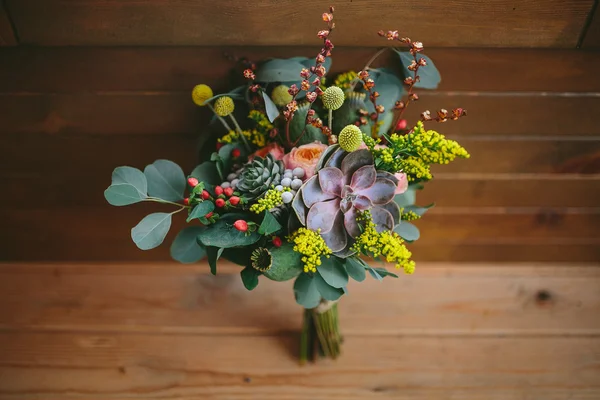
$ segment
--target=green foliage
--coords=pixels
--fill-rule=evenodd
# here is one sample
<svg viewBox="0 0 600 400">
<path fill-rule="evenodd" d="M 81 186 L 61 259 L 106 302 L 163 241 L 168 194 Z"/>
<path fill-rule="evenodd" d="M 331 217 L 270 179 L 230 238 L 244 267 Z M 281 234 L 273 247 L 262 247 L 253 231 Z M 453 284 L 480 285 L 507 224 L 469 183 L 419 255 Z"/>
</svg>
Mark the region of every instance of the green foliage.
<svg viewBox="0 0 600 400">
<path fill-rule="evenodd" d="M 251 291 L 257 286 L 259 282 L 258 278 L 261 273 L 254 268 L 247 266 L 249 267 L 244 268 L 240 273 L 243 283 L 246 289 Z"/>
<path fill-rule="evenodd" d="M 187 223 L 195 219 L 199 219 L 205 217 L 209 213 L 213 211 L 215 207 L 211 201 L 202 201 L 195 206 L 189 214 L 187 218 Z"/>
<path fill-rule="evenodd" d="M 413 212 L 419 216 L 423 216 L 428 210 L 434 206 L 434 203 L 433 203 L 426 206 L 422 207 L 414 205 L 411 205 L 404 207 L 404 212 Z"/>
<path fill-rule="evenodd" d="M 260 65 L 256 73 L 256 81 L 259 82 L 269 83 L 282 82 L 294 82 L 298 80 L 300 76 L 299 74 L 304 66 L 297 57 L 290 59 L 272 59 L 267 61 Z"/>
<path fill-rule="evenodd" d="M 384 277 L 388 276 L 396 278 L 399 278 L 396 274 L 389 272 L 384 268 L 373 268 L 367 265 L 365 266 L 371 276 L 375 279 L 381 281 Z"/>
<path fill-rule="evenodd" d="M 330 285 L 323 277 L 320 273 L 314 275 L 314 281 L 318 291 L 322 297 L 326 300 L 333 301 L 338 300 L 346 291 L 342 288 L 337 288 Z"/>
<path fill-rule="evenodd" d="M 327 139 L 320 129 L 306 123 L 306 119 L 308 111 L 308 105 L 305 106 L 299 107 L 298 111 L 295 113 L 290 123 L 290 138 L 292 142 L 296 141 L 302 136 L 298 143 L 300 145 L 311 143 L 317 141 L 327 144 Z M 319 117 L 316 113 L 315 118 Z M 305 131 L 303 135 L 301 133 Z"/>
<path fill-rule="evenodd" d="M 379 116 L 379 121 L 384 121 L 379 130 L 380 135 L 386 132 L 390 129 L 393 119 L 393 109 L 395 102 L 401 99 L 405 92 L 402 80 L 391 70 L 384 68 L 370 70 L 370 75 L 376 84 L 374 90 L 378 92 L 380 96 L 377 100 L 377 105 L 383 105 L 385 109 L 385 112 Z M 368 111 L 371 113 L 375 111 L 375 109 L 371 101 L 367 99 L 365 103 Z"/>
<path fill-rule="evenodd" d="M 217 272 L 217 262 L 218 260 L 221 256 L 224 250 L 225 249 L 221 248 L 210 246 L 211 247 L 206 247 L 206 251 L 211 272 L 215 276 Z"/>
<path fill-rule="evenodd" d="M 224 214 L 221 218 L 198 235 L 198 240 L 205 246 L 212 246 L 222 248 L 227 248 L 247 246 L 254 244 L 261 238 L 261 235 L 256 232 L 242 232 L 233 227 L 233 223 L 239 219 L 247 219 L 245 214 L 231 213 L 229 214 Z"/>
<path fill-rule="evenodd" d="M 206 256 L 206 250 L 198 243 L 196 239 L 199 233 L 206 228 L 198 226 L 189 226 L 180 231 L 175 238 L 171 245 L 170 254 L 173 259 L 182 263 L 193 263 L 200 260 Z"/>
<path fill-rule="evenodd" d="M 420 231 L 416 226 L 409 222 L 405 221 L 401 221 L 399 224 L 394 227 L 394 231 L 401 237 L 407 241 L 412 242 L 418 240 L 420 236 Z"/>
<path fill-rule="evenodd" d="M 168 160 L 156 160 L 153 164 L 149 165 L 145 168 L 144 173 L 148 182 L 148 195 L 169 201 L 178 201 L 183 199 L 183 195 L 186 185 L 186 181 L 185 176 L 181 168 L 176 164 Z"/>
<path fill-rule="evenodd" d="M 299 275 L 294 284 L 294 291 L 296 302 L 300 305 L 308 309 L 317 307 L 321 299 L 321 295 L 317 287 L 317 285 L 313 275 L 305 273 Z"/>
<path fill-rule="evenodd" d="M 317 269 L 318 272 L 323 279 L 331 286 L 335 288 L 341 288 L 346 286 L 348 282 L 348 274 L 341 261 L 337 257 L 331 256 L 328 258 L 323 258 L 322 263 Z"/>
<path fill-rule="evenodd" d="M 267 278 L 276 281 L 286 281 L 296 277 L 303 271 L 303 268 L 300 253 L 293 251 L 293 244 L 289 243 L 285 243 L 280 247 L 274 247 L 270 249 L 272 260 L 271 268 L 263 273 Z"/>
<path fill-rule="evenodd" d="M 140 250 L 148 250 L 159 246 L 164 240 L 170 228 L 172 219 L 172 214 L 168 213 L 153 213 L 143 218 L 135 227 L 131 229 L 131 238 Z"/>
<path fill-rule="evenodd" d="M 266 211 L 262 222 L 258 229 L 258 233 L 262 235 L 268 236 L 280 230 L 282 227 L 273 215 L 268 211 Z"/>
<path fill-rule="evenodd" d="M 418 54 L 416 59 L 421 58 L 426 59 L 427 65 L 418 69 L 418 75 L 421 79 L 413 86 L 417 88 L 432 89 L 436 89 L 441 81 L 441 76 L 433 61 L 427 56 L 423 54 Z M 395 50 L 399 57 L 405 69 L 403 72 L 405 77 L 412 77 L 414 76 L 413 72 L 406 69 L 415 58 L 408 52 Z"/>
<path fill-rule="evenodd" d="M 104 195 L 109 204 L 116 206 L 121 206 L 133 204 L 147 199 L 147 181 L 145 175 L 139 170 L 135 168 L 126 166 L 116 168 L 113 172 L 111 185 L 105 190 Z"/>
<path fill-rule="evenodd" d="M 213 185 L 217 185 L 221 183 L 218 176 L 217 169 L 214 162 L 206 161 L 199 165 L 191 172 L 190 176 L 195 178 L 202 182 L 204 182 Z"/>
<path fill-rule="evenodd" d="M 349 276 L 356 281 L 361 282 L 365 280 L 366 276 L 365 268 L 365 264 L 361 260 L 354 257 L 348 257 L 345 261 L 346 270 Z"/>
<path fill-rule="evenodd" d="M 271 123 L 279 116 L 279 111 L 277 107 L 273 102 L 269 96 L 263 91 L 262 94 L 263 100 L 264 98 L 266 113 L 268 118 Z"/>
<path fill-rule="evenodd" d="M 395 195 L 394 200 L 395 203 L 401 208 L 405 208 L 405 207 L 414 205 L 416 201 L 416 190 L 413 188 L 409 187 L 405 192 L 401 194 Z"/>
</svg>

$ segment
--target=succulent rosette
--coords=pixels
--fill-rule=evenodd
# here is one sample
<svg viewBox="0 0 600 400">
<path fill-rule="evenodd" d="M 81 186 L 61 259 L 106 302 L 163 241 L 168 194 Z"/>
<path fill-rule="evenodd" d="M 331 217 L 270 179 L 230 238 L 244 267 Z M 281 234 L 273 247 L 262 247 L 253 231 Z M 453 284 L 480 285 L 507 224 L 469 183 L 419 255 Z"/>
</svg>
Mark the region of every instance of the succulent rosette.
<svg viewBox="0 0 600 400">
<path fill-rule="evenodd" d="M 396 192 L 398 180 L 394 175 L 388 172 L 376 170 L 372 153 L 367 148 L 348 153 L 338 148 L 329 158 L 321 169 L 301 187 L 292 205 L 299 222 L 310 230 L 319 231 L 328 246 L 337 257 L 346 257 L 355 253 L 351 249 L 355 238 L 360 235 L 361 231 L 357 217 L 358 213 L 369 210 L 378 231 L 392 230 L 401 217 L 398 205 L 392 201 Z"/>
</svg>

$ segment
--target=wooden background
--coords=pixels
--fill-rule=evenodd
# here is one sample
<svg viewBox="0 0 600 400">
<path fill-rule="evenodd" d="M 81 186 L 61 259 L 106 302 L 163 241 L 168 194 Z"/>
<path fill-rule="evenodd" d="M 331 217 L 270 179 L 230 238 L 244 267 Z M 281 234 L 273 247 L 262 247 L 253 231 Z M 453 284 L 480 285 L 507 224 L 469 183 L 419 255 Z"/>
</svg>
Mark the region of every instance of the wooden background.
<svg viewBox="0 0 600 400">
<path fill-rule="evenodd" d="M 419 268 L 414 276 L 352 285 L 340 305 L 346 344 L 342 360 L 301 368 L 294 361 L 300 317 L 289 283 L 262 282 L 252 294 L 243 289 L 236 266 L 225 266 L 218 277 L 208 276 L 206 264 L 180 266 L 169 262 L 168 247 L 142 253 L 129 241 L 129 229 L 156 206 L 109 207 L 103 198 L 113 167 L 126 164 L 141 168 L 159 158 L 174 159 L 189 171 L 197 163 L 196 148 L 210 114 L 192 104 L 189 90 L 200 82 L 225 90 L 231 62 L 223 54 L 264 58 L 315 54 L 322 2 L 310 0 L 300 12 L 292 1 L 195 1 L 3 0 L 0 9 L 0 115 L 0 399 L 368 399 L 599 399 L 600 395 L 600 95 L 600 20 L 597 2 L 586 0 L 516 2 L 507 0 L 438 2 L 374 0 L 338 1 L 333 70 L 360 69 L 378 46 L 388 45 L 373 32 L 395 28 L 424 43 L 444 78 L 437 91 L 420 91 L 421 99 L 409 113 L 413 121 L 420 110 L 463 106 L 470 116 L 439 128 L 465 145 L 473 157 L 442 169 L 417 199 L 424 204 L 436 200 L 437 206 L 419 224 L 424 238 L 412 247 Z M 399 69 L 396 58 L 388 53 L 379 63 Z"/>
</svg>

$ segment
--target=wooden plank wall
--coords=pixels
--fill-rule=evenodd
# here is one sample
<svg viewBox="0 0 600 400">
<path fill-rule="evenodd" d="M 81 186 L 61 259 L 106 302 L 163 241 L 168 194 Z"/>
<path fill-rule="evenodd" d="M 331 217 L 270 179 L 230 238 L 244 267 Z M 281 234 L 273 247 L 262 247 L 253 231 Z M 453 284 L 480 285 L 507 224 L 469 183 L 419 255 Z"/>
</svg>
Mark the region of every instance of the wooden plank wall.
<svg viewBox="0 0 600 400">
<path fill-rule="evenodd" d="M 141 253 L 129 240 L 129 231 L 152 207 L 141 205 L 121 209 L 108 206 L 102 196 L 114 166 L 128 164 L 141 168 L 159 158 L 175 159 L 189 172 L 197 162 L 196 148 L 209 114 L 190 101 L 190 88 L 203 81 L 225 89 L 225 79 L 232 64 L 216 48 L 15 48 L 2 50 L 6 61 L 0 65 L 0 108 L 2 115 L 0 130 L 0 177 L 6 195 L 1 197 L 0 238 L 5 245 L 0 260 L 45 261 L 168 260 L 168 248 Z M 437 170 L 436 179 L 418 196 L 421 203 L 437 202 L 437 206 L 418 224 L 425 237 L 414 246 L 415 259 L 434 261 L 596 261 L 600 259 L 600 129 L 594 116 L 600 108 L 600 54 L 574 51 L 528 50 L 472 50 L 432 49 L 428 52 L 443 73 L 443 81 L 438 91 L 421 93 L 421 100 L 408 113 L 414 121 L 421 110 L 462 106 L 469 110 L 468 118 L 438 127 L 447 135 L 461 140 L 473 156 Z M 371 49 L 335 48 L 334 69 L 361 68 L 372 53 Z M 228 48 L 228 53 L 260 59 L 269 56 L 311 55 L 315 49 Z M 391 53 L 380 61 L 396 68 L 397 61 Z"/>
</svg>

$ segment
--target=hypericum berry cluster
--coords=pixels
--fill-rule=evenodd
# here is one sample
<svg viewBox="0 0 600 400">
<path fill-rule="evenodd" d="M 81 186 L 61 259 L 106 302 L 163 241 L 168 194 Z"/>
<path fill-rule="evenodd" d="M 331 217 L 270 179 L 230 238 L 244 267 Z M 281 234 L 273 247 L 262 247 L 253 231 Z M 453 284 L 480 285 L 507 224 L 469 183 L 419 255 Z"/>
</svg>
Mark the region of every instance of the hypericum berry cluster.
<svg viewBox="0 0 600 400">
<path fill-rule="evenodd" d="M 300 74 L 302 81 L 299 88 L 296 84 L 292 84 L 287 92 L 292 96 L 292 100 L 287 105 L 283 112 L 285 119 L 289 122 L 298 109 L 298 105 L 296 99 L 298 95 L 301 91 L 306 91 L 306 98 L 308 102 L 312 103 L 316 100 L 318 96 L 323 94 L 323 90 L 320 88 L 321 80 L 325 75 L 327 71 L 324 65 L 327 57 L 329 57 L 334 46 L 329 37 L 335 26 L 333 19 L 334 7 L 330 7 L 328 13 L 323 13 L 322 17 L 323 21 L 327 23 L 327 29 L 318 32 L 317 36 L 323 40 L 323 46 L 321 50 L 315 58 L 315 65 L 309 69 L 303 68 Z"/>
</svg>

